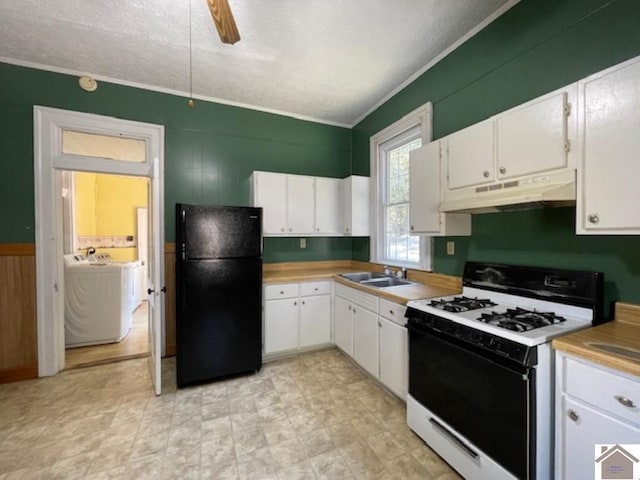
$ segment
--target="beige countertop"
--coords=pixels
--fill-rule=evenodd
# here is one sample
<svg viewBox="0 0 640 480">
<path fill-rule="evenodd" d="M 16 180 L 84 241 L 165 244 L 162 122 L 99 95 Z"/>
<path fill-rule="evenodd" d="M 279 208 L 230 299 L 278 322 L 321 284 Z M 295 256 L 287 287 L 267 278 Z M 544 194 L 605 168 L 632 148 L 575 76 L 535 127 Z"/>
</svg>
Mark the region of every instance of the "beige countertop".
<svg viewBox="0 0 640 480">
<path fill-rule="evenodd" d="M 598 364 L 640 377 L 640 360 L 630 357 L 605 351 L 592 345 L 597 344 L 604 344 L 625 349 L 630 349 L 640 353 L 640 305 L 617 302 L 616 307 L 616 312 L 614 321 L 554 339 L 552 345 L 557 350 L 580 357 Z"/>
<path fill-rule="evenodd" d="M 461 293 L 461 280 L 457 277 L 410 270 L 408 272 L 408 279 L 418 283 L 411 285 L 388 287 L 383 289 L 364 286 L 337 276 L 342 273 L 351 273 L 367 271 L 382 272 L 382 265 L 346 260 L 344 261 L 320 262 L 306 262 L 283 264 L 266 264 L 263 273 L 263 282 L 268 284 L 332 279 L 347 286 L 399 303 L 404 304 L 410 300 L 425 298 L 431 298 Z"/>
</svg>

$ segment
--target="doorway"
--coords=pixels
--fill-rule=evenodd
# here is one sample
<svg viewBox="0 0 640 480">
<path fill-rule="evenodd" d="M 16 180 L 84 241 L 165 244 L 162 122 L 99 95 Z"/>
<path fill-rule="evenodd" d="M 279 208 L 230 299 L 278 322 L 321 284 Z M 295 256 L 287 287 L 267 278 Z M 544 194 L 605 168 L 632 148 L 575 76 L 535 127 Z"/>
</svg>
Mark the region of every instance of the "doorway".
<svg viewBox="0 0 640 480">
<path fill-rule="evenodd" d="M 63 220 L 62 178 L 61 171 L 78 171 L 95 173 L 124 175 L 148 179 L 148 230 L 147 279 L 149 368 L 156 394 L 161 392 L 160 360 L 164 343 L 164 230 L 163 163 L 164 127 L 102 116 L 34 106 L 34 162 L 36 230 L 37 326 L 39 376 L 54 375 L 65 367 L 64 278 L 63 253 L 64 249 Z M 137 148 L 137 154 L 113 152 L 114 144 Z M 73 145 L 92 144 L 92 153 L 78 150 Z"/>
<path fill-rule="evenodd" d="M 148 178 L 74 171 L 61 171 L 62 180 L 63 220 L 62 224 L 65 304 L 65 370 L 147 356 L 149 352 L 148 343 L 148 309 L 146 279 L 148 232 L 147 206 L 149 182 Z M 85 147 L 84 153 L 92 152 Z"/>
</svg>

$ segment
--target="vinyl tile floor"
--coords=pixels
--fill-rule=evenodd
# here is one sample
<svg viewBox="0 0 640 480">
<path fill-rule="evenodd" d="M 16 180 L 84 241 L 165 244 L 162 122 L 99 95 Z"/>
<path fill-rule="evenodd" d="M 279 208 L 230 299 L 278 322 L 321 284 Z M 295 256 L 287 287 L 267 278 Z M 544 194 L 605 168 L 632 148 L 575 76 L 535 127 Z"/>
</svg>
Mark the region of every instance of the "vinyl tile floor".
<svg viewBox="0 0 640 480">
<path fill-rule="evenodd" d="M 405 404 L 385 391 L 335 348 L 266 364 L 258 374 L 177 390 L 175 386 L 175 359 L 163 360 L 163 394 L 157 397 L 153 394 L 146 359 L 138 359 L 62 372 L 54 377 L 0 385 L 0 479 L 221 479 L 289 480 L 388 479 L 452 480 L 461 478 L 405 425 Z"/>
</svg>

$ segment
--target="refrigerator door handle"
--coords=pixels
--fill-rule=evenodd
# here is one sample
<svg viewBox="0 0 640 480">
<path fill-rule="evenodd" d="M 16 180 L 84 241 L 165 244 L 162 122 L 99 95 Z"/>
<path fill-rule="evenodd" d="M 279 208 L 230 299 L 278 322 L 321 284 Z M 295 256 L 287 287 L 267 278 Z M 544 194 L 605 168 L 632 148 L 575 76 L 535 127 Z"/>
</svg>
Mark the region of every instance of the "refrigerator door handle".
<svg viewBox="0 0 640 480">
<path fill-rule="evenodd" d="M 182 260 L 186 260 L 186 245 L 187 244 L 183 243 L 181 245 L 181 254 Z"/>
</svg>

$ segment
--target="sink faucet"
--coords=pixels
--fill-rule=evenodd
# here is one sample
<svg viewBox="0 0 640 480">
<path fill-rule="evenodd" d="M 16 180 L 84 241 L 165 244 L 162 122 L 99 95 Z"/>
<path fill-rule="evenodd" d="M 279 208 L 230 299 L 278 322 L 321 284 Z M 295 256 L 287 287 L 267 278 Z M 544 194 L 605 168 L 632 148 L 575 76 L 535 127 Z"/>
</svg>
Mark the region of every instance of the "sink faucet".
<svg viewBox="0 0 640 480">
<path fill-rule="evenodd" d="M 384 268 L 384 275 L 389 276 L 393 275 L 392 274 L 392 271 L 390 267 L 386 265 L 382 268 Z"/>
<path fill-rule="evenodd" d="M 407 277 L 407 273 L 406 268 L 402 267 L 403 268 L 399 269 L 395 272 L 395 276 L 400 279 L 406 279 Z"/>
</svg>

